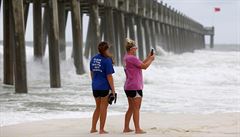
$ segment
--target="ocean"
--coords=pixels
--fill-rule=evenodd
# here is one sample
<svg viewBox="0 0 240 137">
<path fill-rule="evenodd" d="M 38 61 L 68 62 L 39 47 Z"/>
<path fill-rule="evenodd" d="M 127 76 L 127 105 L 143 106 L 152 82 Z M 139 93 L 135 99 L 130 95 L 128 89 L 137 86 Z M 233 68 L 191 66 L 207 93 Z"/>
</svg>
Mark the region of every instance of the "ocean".
<svg viewBox="0 0 240 137">
<path fill-rule="evenodd" d="M 240 112 L 240 50 L 239 46 L 229 45 L 220 45 L 213 49 L 209 49 L 197 50 L 192 53 L 186 53 L 179 55 L 168 53 L 159 48 L 158 51 L 160 55 L 156 57 L 155 61 L 149 69 L 143 71 L 144 77 L 144 83 L 142 112 L 180 113 L 193 113 L 195 114 Z M 50 88 L 49 79 L 49 65 L 47 54 L 42 63 L 33 61 L 33 49 L 29 46 L 26 47 L 27 59 L 27 64 L 28 94 L 14 94 L 14 87 L 3 84 L 3 46 L 0 45 L 0 126 L 4 126 L 19 123 L 38 120 L 53 119 L 91 117 L 95 104 L 91 89 L 91 82 L 88 68 L 89 64 L 87 59 L 84 60 L 86 74 L 82 75 L 76 75 L 75 70 L 71 56 L 71 47 L 67 46 L 67 61 L 61 61 L 61 80 L 62 88 Z M 127 99 L 123 91 L 123 87 L 125 79 L 125 75 L 122 67 L 115 67 L 114 79 L 118 96 L 117 104 L 109 105 L 109 115 L 116 115 L 123 114 L 127 108 Z"/>
</svg>

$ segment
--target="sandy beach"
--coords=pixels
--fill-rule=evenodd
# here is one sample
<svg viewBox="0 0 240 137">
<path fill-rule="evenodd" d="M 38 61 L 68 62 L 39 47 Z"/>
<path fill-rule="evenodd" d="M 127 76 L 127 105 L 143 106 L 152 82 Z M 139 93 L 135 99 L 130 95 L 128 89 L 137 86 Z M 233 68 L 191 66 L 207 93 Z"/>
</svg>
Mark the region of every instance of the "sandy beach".
<svg viewBox="0 0 240 137">
<path fill-rule="evenodd" d="M 180 114 L 148 113 L 144 113 L 141 118 L 142 128 L 146 130 L 147 134 L 140 135 L 136 135 L 133 133 L 122 133 L 123 120 L 123 116 L 109 116 L 107 120 L 106 126 L 106 130 L 109 131 L 109 135 L 100 135 L 103 136 L 119 137 L 126 136 L 128 137 L 133 136 L 154 137 L 152 136 L 161 137 L 240 137 L 240 113 L 229 113 L 221 114 L 223 113 L 205 114 Z M 98 133 L 90 134 L 89 131 L 91 123 L 91 119 L 87 118 L 81 119 L 60 119 L 54 120 L 38 121 L 14 125 L 6 126 L 0 128 L 0 136 L 3 137 L 94 137 L 99 135 Z M 133 128 L 133 124 L 131 127 Z"/>
</svg>

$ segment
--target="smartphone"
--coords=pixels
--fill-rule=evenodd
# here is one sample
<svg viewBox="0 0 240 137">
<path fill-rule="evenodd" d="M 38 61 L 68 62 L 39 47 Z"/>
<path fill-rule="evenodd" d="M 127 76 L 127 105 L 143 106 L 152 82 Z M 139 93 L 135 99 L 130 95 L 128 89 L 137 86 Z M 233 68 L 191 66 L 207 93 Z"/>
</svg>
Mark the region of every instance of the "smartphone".
<svg viewBox="0 0 240 137">
<path fill-rule="evenodd" d="M 154 53 L 154 49 L 152 49 L 151 52 L 151 57 Z"/>
</svg>

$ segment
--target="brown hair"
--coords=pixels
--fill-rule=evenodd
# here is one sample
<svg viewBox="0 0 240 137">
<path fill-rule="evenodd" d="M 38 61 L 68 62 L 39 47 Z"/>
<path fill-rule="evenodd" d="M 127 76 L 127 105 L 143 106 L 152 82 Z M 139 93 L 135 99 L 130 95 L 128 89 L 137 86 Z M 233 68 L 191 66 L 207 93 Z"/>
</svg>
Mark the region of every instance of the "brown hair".
<svg viewBox="0 0 240 137">
<path fill-rule="evenodd" d="M 130 51 L 131 48 L 135 46 L 136 46 L 135 40 L 134 42 L 132 39 L 126 38 L 126 43 L 125 47 L 127 51 Z"/>
<path fill-rule="evenodd" d="M 108 57 L 112 59 L 112 63 L 114 64 L 115 63 L 114 58 L 112 55 L 107 55 L 106 56 L 105 51 L 110 48 L 110 46 L 108 42 L 104 41 L 102 42 L 100 42 L 98 46 L 98 50 L 100 54 L 106 57 Z"/>
<path fill-rule="evenodd" d="M 103 41 L 104 42 L 100 42 L 98 46 L 98 50 L 100 54 L 106 56 L 105 53 L 106 50 L 110 48 L 109 44 L 107 42 Z"/>
</svg>

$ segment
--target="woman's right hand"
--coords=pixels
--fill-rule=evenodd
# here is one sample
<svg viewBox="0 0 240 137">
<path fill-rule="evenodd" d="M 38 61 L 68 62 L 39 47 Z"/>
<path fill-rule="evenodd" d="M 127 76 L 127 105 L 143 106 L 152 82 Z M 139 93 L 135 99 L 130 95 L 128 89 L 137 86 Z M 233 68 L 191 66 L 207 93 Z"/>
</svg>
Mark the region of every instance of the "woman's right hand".
<svg viewBox="0 0 240 137">
<path fill-rule="evenodd" d="M 155 58 L 155 54 L 154 54 L 150 56 L 149 57 L 152 62 Z"/>
<path fill-rule="evenodd" d="M 115 90 L 111 90 L 111 92 L 115 98 Z"/>
</svg>

